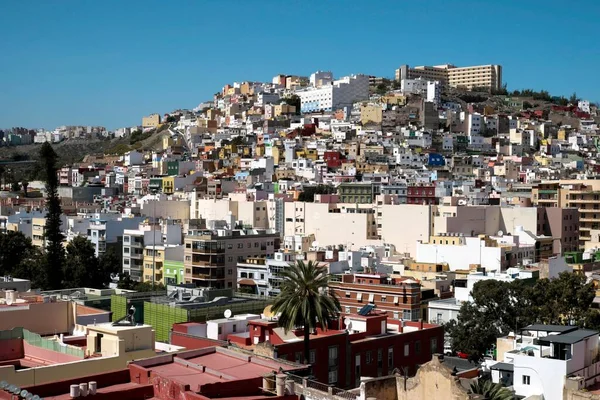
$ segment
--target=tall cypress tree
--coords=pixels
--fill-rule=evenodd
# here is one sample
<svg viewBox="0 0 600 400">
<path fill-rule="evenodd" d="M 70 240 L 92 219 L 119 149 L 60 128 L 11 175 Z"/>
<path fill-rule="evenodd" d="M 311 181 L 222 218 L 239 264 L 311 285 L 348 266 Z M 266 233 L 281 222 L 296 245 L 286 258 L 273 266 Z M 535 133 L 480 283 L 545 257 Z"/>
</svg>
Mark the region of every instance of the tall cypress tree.
<svg viewBox="0 0 600 400">
<path fill-rule="evenodd" d="M 61 218 L 62 212 L 60 198 L 58 194 L 57 155 L 50 144 L 47 142 L 42 145 L 40 152 L 40 157 L 45 178 L 46 185 L 46 206 L 47 210 L 45 230 L 44 234 L 46 242 L 45 266 L 47 282 L 47 289 L 52 290 L 61 288 L 63 279 L 63 270 L 65 262 L 65 251 L 63 245 L 64 236 L 61 231 Z"/>
</svg>

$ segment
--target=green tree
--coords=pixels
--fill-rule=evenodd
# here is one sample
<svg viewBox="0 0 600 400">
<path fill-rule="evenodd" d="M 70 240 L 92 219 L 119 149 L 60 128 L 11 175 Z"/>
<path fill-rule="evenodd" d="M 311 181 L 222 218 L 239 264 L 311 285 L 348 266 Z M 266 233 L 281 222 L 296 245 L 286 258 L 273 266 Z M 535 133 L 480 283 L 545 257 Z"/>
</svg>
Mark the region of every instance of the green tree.
<svg viewBox="0 0 600 400">
<path fill-rule="evenodd" d="M 62 212 L 60 198 L 58 194 L 57 155 L 50 144 L 47 142 L 42 145 L 40 152 L 40 157 L 43 167 L 44 178 L 46 183 L 46 206 L 47 210 L 45 230 L 44 234 L 47 244 L 45 256 L 45 266 L 48 286 L 46 289 L 52 290 L 61 288 L 62 284 L 62 274 L 65 258 L 65 251 L 63 245 L 64 236 L 61 231 L 61 218 Z"/>
<path fill-rule="evenodd" d="M 473 301 L 469 302 L 464 302 L 461 306 L 458 318 L 445 325 L 445 331 L 451 336 L 453 350 L 465 352 L 477 359 L 483 356 L 495 343 L 497 337 L 507 335 L 510 331 L 514 331 L 520 327 L 527 325 L 533 321 L 530 298 L 531 289 L 522 280 L 516 280 L 510 283 L 493 280 L 484 280 L 475 284 L 471 294 Z"/>
<path fill-rule="evenodd" d="M 4 166 L 2 165 L 0 165 L 0 190 L 2 190 L 4 185 L 4 181 L 6 170 Z"/>
<path fill-rule="evenodd" d="M 156 282 L 153 289 L 152 284 L 152 282 L 139 282 L 141 283 L 137 283 L 134 287 L 134 290 L 140 292 L 162 291 L 166 290 L 165 286 L 161 282 L 157 283 Z"/>
<path fill-rule="evenodd" d="M 304 359 L 306 363 L 310 359 L 310 333 L 320 325 L 323 330 L 327 329 L 328 320 L 338 315 L 340 310 L 340 303 L 335 294 L 328 289 L 329 275 L 326 268 L 320 267 L 318 263 L 299 261 L 284 270 L 281 274 L 283 281 L 280 294 L 276 297 L 272 307 L 273 313 L 280 313 L 279 322 L 286 332 L 300 326 L 304 327 Z"/>
<path fill-rule="evenodd" d="M 579 97 L 578 99 L 577 95 L 575 91 L 569 98 L 569 103 L 573 105 L 577 105 L 579 100 Z"/>
<path fill-rule="evenodd" d="M 104 283 L 100 271 L 99 263 L 95 253 L 94 245 L 85 237 L 81 236 L 76 236 L 66 247 L 66 257 L 64 265 L 64 287 L 104 287 Z"/>
<path fill-rule="evenodd" d="M 482 395 L 482 400 L 511 400 L 515 397 L 512 392 L 500 384 L 496 384 L 489 380 L 485 380 L 480 378 L 471 383 L 469 392 L 472 394 Z"/>
<path fill-rule="evenodd" d="M 531 294 L 531 305 L 536 317 L 536 322 L 547 324 L 584 325 L 586 321 L 586 317 L 590 316 L 589 312 L 595 295 L 595 291 L 592 282 L 588 283 L 585 275 L 567 272 L 563 272 L 556 278 L 551 280 L 547 279 L 538 280 Z"/>
<path fill-rule="evenodd" d="M 310 202 L 314 202 L 314 198 L 316 194 L 331 194 L 336 192 L 336 190 L 333 186 L 320 184 L 316 186 L 308 186 L 304 187 L 302 191 L 299 195 L 299 201 Z"/>
<path fill-rule="evenodd" d="M 132 280 L 129 273 L 127 272 L 123 272 L 119 277 L 118 288 L 128 290 L 133 290 L 136 284 L 136 282 Z"/>
<path fill-rule="evenodd" d="M 381 83 L 376 86 L 375 93 L 376 93 L 383 96 L 384 95 L 387 93 L 388 89 L 387 85 L 383 84 L 385 83 Z"/>
<path fill-rule="evenodd" d="M 122 268 L 122 254 L 119 248 L 114 246 L 109 246 L 106 251 L 99 259 L 101 279 L 104 284 L 106 285 L 111 282 L 113 276 L 121 272 Z"/>
<path fill-rule="evenodd" d="M 295 94 L 293 94 L 282 99 L 289 105 L 295 106 L 296 114 L 299 115 L 301 111 L 301 100 L 299 96 Z"/>
<path fill-rule="evenodd" d="M 48 287 L 47 282 L 47 272 L 44 267 L 43 258 L 43 253 L 41 249 L 33 246 L 29 249 L 21 256 L 18 263 L 15 264 L 11 275 L 22 279 L 26 279 L 30 281 L 33 288 L 44 288 Z"/>
</svg>

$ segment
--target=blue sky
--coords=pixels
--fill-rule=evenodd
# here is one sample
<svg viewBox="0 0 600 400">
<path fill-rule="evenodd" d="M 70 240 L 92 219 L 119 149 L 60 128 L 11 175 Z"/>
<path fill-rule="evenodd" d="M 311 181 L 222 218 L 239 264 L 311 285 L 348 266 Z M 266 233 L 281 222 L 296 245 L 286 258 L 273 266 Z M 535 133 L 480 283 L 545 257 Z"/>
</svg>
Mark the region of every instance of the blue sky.
<svg viewBox="0 0 600 400">
<path fill-rule="evenodd" d="M 392 77 L 399 64 L 428 65 L 448 63 L 467 65 L 496 63 L 503 65 L 504 80 L 510 89 L 531 88 L 548 90 L 553 94 L 569 95 L 573 92 L 592 101 L 599 100 L 600 76 L 597 72 L 600 54 L 595 25 L 600 15 L 600 0 L 574 2 L 550 0 L 403 0 L 370 2 L 350 0 L 191 0 L 187 1 L 131 0 L 0 0 L 0 127 L 20 126 L 53 128 L 59 125 L 103 125 L 112 128 L 139 124 L 142 116 L 154 112 L 164 113 L 177 108 L 191 108 L 209 98 L 227 82 L 249 80 L 269 80 L 277 73 L 308 75 L 318 69 L 332 71 L 337 76 L 358 73 Z"/>
</svg>

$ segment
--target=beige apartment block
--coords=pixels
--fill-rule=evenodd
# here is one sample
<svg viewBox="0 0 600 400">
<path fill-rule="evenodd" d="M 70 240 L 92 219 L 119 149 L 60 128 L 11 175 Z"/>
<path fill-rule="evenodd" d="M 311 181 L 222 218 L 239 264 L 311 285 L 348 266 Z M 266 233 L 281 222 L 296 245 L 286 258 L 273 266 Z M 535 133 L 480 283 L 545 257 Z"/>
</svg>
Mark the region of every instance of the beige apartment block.
<svg viewBox="0 0 600 400">
<path fill-rule="evenodd" d="M 362 104 L 360 110 L 360 118 L 363 125 L 371 124 L 375 124 L 379 125 L 382 123 L 383 115 L 382 107 L 380 105 L 368 104 Z"/>
<path fill-rule="evenodd" d="M 557 181 L 545 181 L 535 185 L 532 189 L 532 203 L 536 206 L 571 208 L 576 208 L 579 212 L 579 240 L 578 247 L 582 250 L 586 248 L 586 243 L 592 240 L 591 232 L 596 229 L 600 229 L 600 181 L 594 180 L 561 180 Z"/>
<path fill-rule="evenodd" d="M 403 65 L 397 69 L 395 74 L 396 80 L 421 78 L 433 81 L 440 81 L 443 85 L 447 85 L 451 87 L 471 89 L 477 87 L 485 87 L 495 91 L 502 87 L 502 67 L 499 65 L 486 65 L 459 67 L 449 64 L 435 66 L 419 66 L 411 68 L 407 65 Z"/>
<path fill-rule="evenodd" d="M 44 218 L 32 218 L 32 244 L 37 247 L 45 248 L 45 238 L 44 238 L 46 219 Z"/>
<path fill-rule="evenodd" d="M 143 117 L 142 120 L 142 127 L 145 128 L 156 128 L 161 122 L 161 118 L 159 114 L 155 113 L 148 116 Z"/>
</svg>

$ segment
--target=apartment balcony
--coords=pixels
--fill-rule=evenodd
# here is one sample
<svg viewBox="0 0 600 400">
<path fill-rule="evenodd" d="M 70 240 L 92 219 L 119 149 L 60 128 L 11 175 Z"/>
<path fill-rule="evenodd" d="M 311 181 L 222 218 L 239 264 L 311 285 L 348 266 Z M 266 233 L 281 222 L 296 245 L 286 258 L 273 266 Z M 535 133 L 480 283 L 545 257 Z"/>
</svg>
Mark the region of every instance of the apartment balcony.
<svg viewBox="0 0 600 400">
<path fill-rule="evenodd" d="M 596 223 L 600 223 L 600 218 L 596 218 L 584 217 L 579 219 L 580 222 L 587 222 Z M 596 210 L 599 211 L 600 214 L 600 210 Z"/>
<path fill-rule="evenodd" d="M 223 265 L 217 264 L 219 263 L 214 263 L 198 261 L 194 261 L 190 264 L 194 267 L 210 268 L 211 269 L 223 268 Z"/>
<path fill-rule="evenodd" d="M 191 248 L 186 248 L 186 250 L 191 250 L 192 254 L 223 254 L 225 253 L 225 249 L 215 249 L 197 248 L 193 247 L 190 249 Z"/>
<path fill-rule="evenodd" d="M 581 213 L 600 213 L 600 208 L 596 209 L 597 208 L 580 208 L 577 210 Z"/>
<path fill-rule="evenodd" d="M 568 202 L 572 204 L 600 204 L 600 199 L 569 199 Z"/>
<path fill-rule="evenodd" d="M 204 280 L 215 281 L 224 280 L 224 278 L 218 278 L 215 276 L 210 275 L 206 274 L 191 274 L 191 278 L 195 280 Z"/>
<path fill-rule="evenodd" d="M 548 197 L 539 197 L 538 199 L 538 203 L 554 203 L 558 201 L 559 200 L 555 197 L 552 198 Z"/>
</svg>

